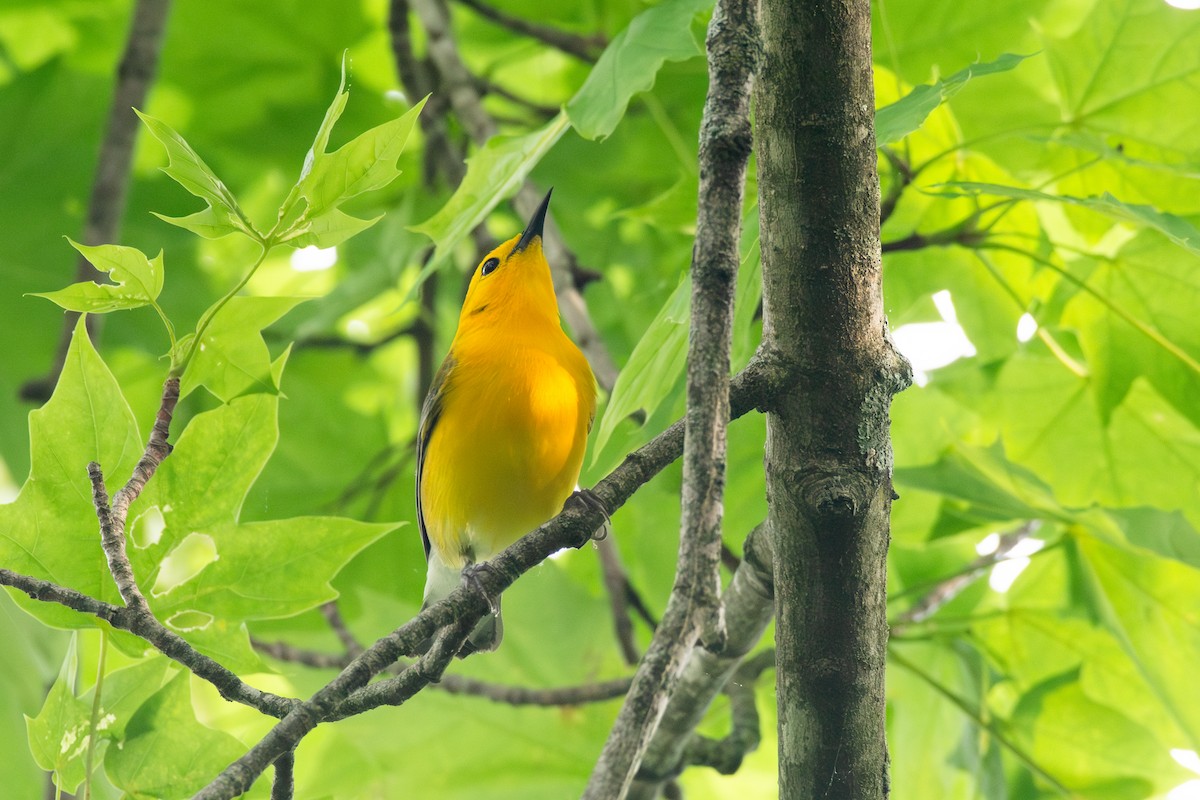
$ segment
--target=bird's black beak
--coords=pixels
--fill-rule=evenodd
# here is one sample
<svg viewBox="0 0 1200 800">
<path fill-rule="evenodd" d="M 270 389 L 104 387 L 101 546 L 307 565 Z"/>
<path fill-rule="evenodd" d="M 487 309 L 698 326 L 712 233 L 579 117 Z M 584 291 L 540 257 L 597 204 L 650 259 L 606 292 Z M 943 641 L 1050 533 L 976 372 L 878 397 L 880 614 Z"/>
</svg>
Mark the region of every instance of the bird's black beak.
<svg viewBox="0 0 1200 800">
<path fill-rule="evenodd" d="M 553 189 L 551 189 L 535 211 L 517 243 L 513 249 L 512 254 L 520 253 L 536 238 L 542 238 L 545 219 Z"/>
</svg>

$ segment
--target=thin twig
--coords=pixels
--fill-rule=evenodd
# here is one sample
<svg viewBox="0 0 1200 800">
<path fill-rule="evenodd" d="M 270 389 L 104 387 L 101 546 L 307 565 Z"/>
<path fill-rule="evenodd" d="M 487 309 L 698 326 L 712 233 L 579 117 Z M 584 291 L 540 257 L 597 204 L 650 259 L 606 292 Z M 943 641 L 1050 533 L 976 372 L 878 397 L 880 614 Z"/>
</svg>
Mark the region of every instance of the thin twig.
<svg viewBox="0 0 1200 800">
<path fill-rule="evenodd" d="M 485 4 L 479 0 L 459 0 L 459 2 L 475 11 L 481 16 L 516 33 L 536 39 L 561 51 L 589 63 L 595 62 L 607 43 L 606 38 L 599 34 L 588 36 L 575 35 L 554 27 L 524 20 L 504 13 Z"/>
<path fill-rule="evenodd" d="M 147 612 L 103 602 L 71 589 L 5 569 L 0 569 L 0 584 L 16 588 L 35 600 L 55 603 L 106 621 L 113 627 L 137 635 L 168 657 L 178 662 L 199 677 L 211 683 L 225 699 L 252 707 L 270 716 L 283 717 L 299 701 L 259 690 L 245 683 L 236 675 L 212 659 L 200 653 L 179 636 L 166 628 Z"/>
<path fill-rule="evenodd" d="M 149 87 L 156 72 L 166 20 L 170 9 L 170 0 L 138 0 L 135 5 L 124 52 L 116 72 L 116 83 L 110 106 L 105 134 L 101 142 L 81 241 L 87 245 L 100 245 L 117 240 L 125 210 L 132 158 L 139 122 L 132 109 L 144 106 Z M 22 399 L 37 401 L 48 400 L 62 370 L 79 313 L 67 311 L 53 364 L 46 375 L 29 381 L 20 388 Z M 78 256 L 75 281 L 99 281 L 103 276 L 82 256 Z M 89 336 L 94 338 L 102 317 L 89 314 L 85 323 Z"/>
<path fill-rule="evenodd" d="M 275 800 L 292 800 L 294 792 L 294 752 L 290 751 L 278 757 L 274 763 L 274 777 L 270 799 Z"/>
<path fill-rule="evenodd" d="M 1030 520 L 1014 530 L 1001 534 L 996 548 L 993 552 L 977 557 L 964 570 L 937 583 L 907 610 L 897 616 L 891 624 L 894 633 L 900 633 L 909 627 L 929 618 L 981 577 L 994 565 L 1009 558 L 1012 551 L 1017 545 L 1037 532 L 1042 524 L 1040 520 Z"/>
<path fill-rule="evenodd" d="M 630 665 L 636 664 L 640 656 L 634 637 L 632 621 L 629 612 L 629 597 L 633 590 L 630 583 L 615 542 L 615 535 L 611 534 L 599 541 L 597 547 L 604 583 L 609 598 L 616 638 L 626 663 Z"/>
<path fill-rule="evenodd" d="M 509 705 L 556 706 L 570 706 L 607 701 L 624 695 L 631 681 L 630 677 L 618 678 L 602 682 L 555 688 L 534 688 L 491 683 L 457 675 L 444 675 L 439 683 L 432 684 L 430 688 L 456 695 L 473 696 Z M 279 660 L 322 669 L 343 669 L 351 662 L 351 657 L 298 648 L 283 642 L 267 642 L 251 639 L 256 650 Z M 407 665 L 399 664 L 401 670 Z"/>
<path fill-rule="evenodd" d="M 352 657 L 356 656 L 362 652 L 363 647 L 350 631 L 341 615 L 339 607 L 336 601 L 330 601 L 321 605 L 321 612 L 339 639 L 348 654 Z"/>
<path fill-rule="evenodd" d="M 127 607 L 149 614 L 148 603 L 138 587 L 126 550 L 126 525 L 129 508 L 171 450 L 168 440 L 170 424 L 179 398 L 180 380 L 177 376 L 165 381 L 160 405 L 152 431 L 145 449 L 126 484 L 118 491 L 109 505 L 101 466 L 95 462 L 89 463 L 87 469 L 93 490 L 93 500 L 100 525 L 102 547 L 107 559 L 110 572 Z"/>
<path fill-rule="evenodd" d="M 710 84 L 701 123 L 699 209 L 693 260 L 692 312 L 688 354 L 687 406 L 680 552 L 674 586 L 663 618 L 586 786 L 583 800 L 623 800 L 697 639 L 716 652 L 724 648 L 727 634 L 720 597 L 721 524 L 729 395 L 728 379 L 732 323 L 733 292 L 736 282 L 745 173 L 752 142 L 749 115 L 750 87 L 759 54 L 756 0 L 719 0 L 710 22 L 707 39 Z"/>
</svg>

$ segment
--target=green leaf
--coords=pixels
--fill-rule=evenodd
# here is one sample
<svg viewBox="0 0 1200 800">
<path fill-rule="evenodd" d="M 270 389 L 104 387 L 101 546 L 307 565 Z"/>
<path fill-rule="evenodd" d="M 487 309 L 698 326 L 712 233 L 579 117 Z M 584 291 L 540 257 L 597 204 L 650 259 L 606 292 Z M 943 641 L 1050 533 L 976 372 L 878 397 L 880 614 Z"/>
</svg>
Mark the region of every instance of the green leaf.
<svg viewBox="0 0 1200 800">
<path fill-rule="evenodd" d="M 1133 544 L 1154 552 L 1162 556 L 1180 561 L 1200 570 L 1200 533 L 1190 524 L 1185 516 L 1177 511 L 1165 511 L 1148 507 L 1123 509 L 1113 509 L 1106 512 L 1119 525 L 1126 538 Z"/>
<path fill-rule="evenodd" d="M 632 96 L 653 87 L 658 72 L 666 61 L 680 61 L 699 56 L 703 51 L 692 30 L 693 19 L 713 5 L 712 0 L 668 0 L 636 16 L 628 27 L 615 37 L 603 53 L 579 91 L 566 107 L 571 122 L 580 134 L 590 140 L 609 136 L 619 123 Z"/>
<path fill-rule="evenodd" d="M 1057 503 L 1049 486 L 1032 472 L 1010 462 L 999 445 L 986 449 L 959 445 L 946 452 L 937 463 L 925 466 L 897 468 L 894 479 L 902 486 L 934 492 L 946 498 L 941 517 L 931 533 L 931 538 L 955 534 L 963 530 L 996 523 L 1033 519 L 1071 519 L 1070 514 Z"/>
<path fill-rule="evenodd" d="M 192 709 L 188 674 L 181 672 L 139 708 L 126 727 L 126 739 L 122 748 L 110 748 L 105 759 L 106 772 L 114 784 L 135 800 L 150 800 L 154 798 L 181 798 L 190 796 L 204 786 L 229 763 L 244 753 L 244 746 L 227 733 L 216 731 L 201 724 Z"/>
<path fill-rule="evenodd" d="M 121 603 L 99 544 L 96 515 L 86 465 L 93 460 L 101 464 L 111 491 L 128 478 L 143 448 L 133 415 L 115 379 L 90 342 L 82 318 L 76 327 L 55 392 L 45 406 L 30 413 L 31 473 L 15 502 L 0 506 L 0 563 L 13 570 L 64 585 L 105 601 Z M 20 593 L 14 595 L 18 604 L 45 623 L 70 628 L 105 625 L 97 619 L 54 604 L 34 601 Z"/>
<path fill-rule="evenodd" d="M 193 195 L 204 200 L 212 210 L 212 217 L 196 220 L 194 215 L 182 218 L 163 218 L 169 222 L 176 225 L 182 220 L 188 220 L 188 228 L 202 222 L 204 228 L 208 230 L 208 238 L 216 238 L 219 231 L 224 230 L 226 234 L 240 232 L 257 241 L 262 238 L 253 227 L 239 206 L 234 196 L 185 140 L 164 122 L 134 109 L 151 133 L 167 151 L 169 162 L 163 171 Z"/>
<path fill-rule="evenodd" d="M 154 611 L 170 625 L 185 632 L 188 627 L 207 628 L 210 623 L 235 624 L 248 620 L 287 617 L 306 611 L 338 596 L 329 581 L 356 553 L 400 525 L 388 523 L 365 523 L 348 519 L 328 517 L 303 517 L 263 522 L 218 524 L 199 528 L 199 533 L 210 538 L 216 556 L 193 577 L 154 598 Z"/>
<path fill-rule="evenodd" d="M 36 295 L 47 299 L 68 310 L 91 313 L 105 313 L 110 311 L 140 307 L 154 302 L 161 292 L 163 285 L 163 256 L 161 252 L 152 260 L 135 248 L 115 245 L 87 246 L 68 239 L 71 245 L 100 271 L 109 274 L 114 284 L 99 284 L 88 281 L 75 283 L 65 289 Z"/>
<path fill-rule="evenodd" d="M 1013 69 L 1028 57 L 1006 53 L 992 61 L 975 63 L 955 73 L 946 79 L 915 87 L 901 99 L 877 110 L 875 115 L 876 143 L 881 146 L 898 140 L 919 129 L 929 114 L 959 91 L 973 78 L 1009 71 Z"/>
<path fill-rule="evenodd" d="M 640 410 L 651 414 L 678 383 L 683 373 L 685 364 L 690 307 L 691 281 L 689 273 L 680 283 L 664 304 L 636 346 L 618 377 L 600 423 L 598 432 L 592 447 L 594 461 L 598 458 L 618 425 L 632 414 Z"/>
<path fill-rule="evenodd" d="M 1051 71 L 1061 124 L 1075 128 L 1084 127 L 1150 143 L 1180 152 L 1196 152 L 1195 120 L 1181 110 L 1195 107 L 1200 100 L 1197 79 L 1200 74 L 1200 48 L 1196 47 L 1200 21 L 1195 14 L 1161 3 L 1138 0 L 1115 0 L 1096 4 L 1071 25 L 1048 25 L 1040 31 Z"/>
<path fill-rule="evenodd" d="M 181 380 L 181 395 L 186 396 L 202 384 L 223 401 L 228 401 L 246 392 L 274 392 L 278 390 L 271 374 L 271 358 L 260 332 L 307 298 L 238 296 L 230 299 L 212 319 L 186 367 Z M 177 350 L 184 353 L 192 343 L 191 335 L 180 340 Z"/>
<path fill-rule="evenodd" d="M 315 218 L 346 201 L 363 193 L 385 187 L 401 174 L 395 165 L 403 151 L 418 117 L 428 98 L 422 100 L 399 118 L 368 130 L 330 154 L 318 152 L 309 173 L 302 178 L 299 184 L 299 192 L 309 203 L 309 215 Z"/>
<path fill-rule="evenodd" d="M 339 210 L 341 204 L 364 193 L 385 187 L 402 173 L 396 166 L 427 98 L 423 99 L 400 117 L 366 131 L 332 153 L 326 151 L 333 128 L 345 109 L 349 95 L 346 89 L 346 65 L 344 57 L 339 86 L 305 159 L 299 179 L 280 208 L 278 224 L 272 234 L 274 241 L 300 247 L 311 245 L 330 248 L 376 223 L 381 217 L 364 220 L 350 216 Z"/>
<path fill-rule="evenodd" d="M 1082 691 L 1076 670 L 1051 678 L 1022 697 L 1009 722 L 1015 736 L 1027 746 L 1030 754 L 1048 773 L 1081 796 L 1120 800 L 1135 800 L 1169 790 L 1187 778 L 1189 774 L 1170 757 L 1167 746 L 1157 741 L 1153 734 L 1117 709 L 1095 702 Z"/>
<path fill-rule="evenodd" d="M 423 275 L 427 275 L 452 253 L 454 248 L 471 230 L 482 222 L 498 203 L 515 193 L 530 172 L 570 126 L 566 114 L 560 113 L 539 130 L 520 136 L 496 136 L 468 160 L 467 174 L 445 206 L 430 218 L 412 229 L 426 234 L 435 242 L 436 252 L 424 269 Z"/>
<path fill-rule="evenodd" d="M 1200 708 L 1194 701 L 1194 665 L 1200 661 L 1200 620 L 1195 613 L 1195 588 L 1200 580 L 1200 570 L 1177 561 L 1116 545 L 1093 536 L 1078 536 L 1078 547 L 1089 574 L 1104 620 L 1161 703 L 1172 715 L 1187 739 L 1183 746 L 1200 751 Z"/>
<path fill-rule="evenodd" d="M 229 225 L 226 218 L 210 206 L 194 213 L 179 217 L 173 217 L 155 212 L 151 212 L 154 216 L 167 223 L 190 231 L 204 238 L 211 239 L 218 239 L 239 231 Z"/>
<path fill-rule="evenodd" d="M 38 715 L 33 718 L 26 717 L 26 722 L 30 749 L 38 766 L 54 773 L 54 784 L 72 795 L 85 778 L 85 756 L 88 748 L 91 705 L 74 695 L 77 654 L 76 638 L 73 636 L 57 679 L 52 686 Z"/>
<path fill-rule="evenodd" d="M 1195 255 L 1200 255 L 1200 230 L 1184 218 L 1144 205 L 1124 203 L 1107 192 L 1098 197 L 1083 198 L 1049 193 L 1025 188 L 988 183 L 961 181 L 942 184 L 949 189 L 948 196 L 955 196 L 955 192 L 961 191 L 969 195 L 985 194 L 1034 201 L 1044 201 L 1074 205 L 1098 212 L 1116 220 L 1152 228 L 1167 236 L 1171 241 Z"/>
</svg>

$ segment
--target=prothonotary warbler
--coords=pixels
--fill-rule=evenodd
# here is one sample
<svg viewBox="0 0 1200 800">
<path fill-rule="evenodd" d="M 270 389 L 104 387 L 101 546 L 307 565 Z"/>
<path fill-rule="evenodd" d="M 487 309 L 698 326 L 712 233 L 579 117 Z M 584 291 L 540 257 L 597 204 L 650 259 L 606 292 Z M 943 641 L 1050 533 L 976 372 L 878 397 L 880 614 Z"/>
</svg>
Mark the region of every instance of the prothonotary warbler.
<svg viewBox="0 0 1200 800">
<path fill-rule="evenodd" d="M 576 485 L 596 404 L 595 380 L 586 358 L 563 331 L 549 268 L 542 247 L 543 228 L 550 197 L 548 193 L 523 232 L 492 250 L 476 268 L 468 288 L 455 337 L 423 405 L 418 438 L 416 487 L 418 520 L 428 563 L 424 600 L 425 607 L 446 597 L 458 584 L 464 567 L 480 564 L 558 513 Z M 493 650 L 500 642 L 502 628 L 498 606 L 495 614 L 485 617 L 470 635 L 463 650 Z"/>
</svg>

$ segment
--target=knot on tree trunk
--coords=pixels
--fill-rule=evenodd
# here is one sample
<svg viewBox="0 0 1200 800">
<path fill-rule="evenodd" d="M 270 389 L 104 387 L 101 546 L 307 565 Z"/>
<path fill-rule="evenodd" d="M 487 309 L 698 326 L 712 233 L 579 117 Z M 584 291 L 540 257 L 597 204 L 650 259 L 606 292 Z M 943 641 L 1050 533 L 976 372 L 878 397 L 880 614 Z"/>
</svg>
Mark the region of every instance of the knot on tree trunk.
<svg viewBox="0 0 1200 800">
<path fill-rule="evenodd" d="M 816 468 L 799 471 L 794 477 L 803 501 L 819 518 L 829 522 L 844 522 L 860 516 L 868 509 L 874 491 L 872 480 L 862 472 Z"/>
</svg>

